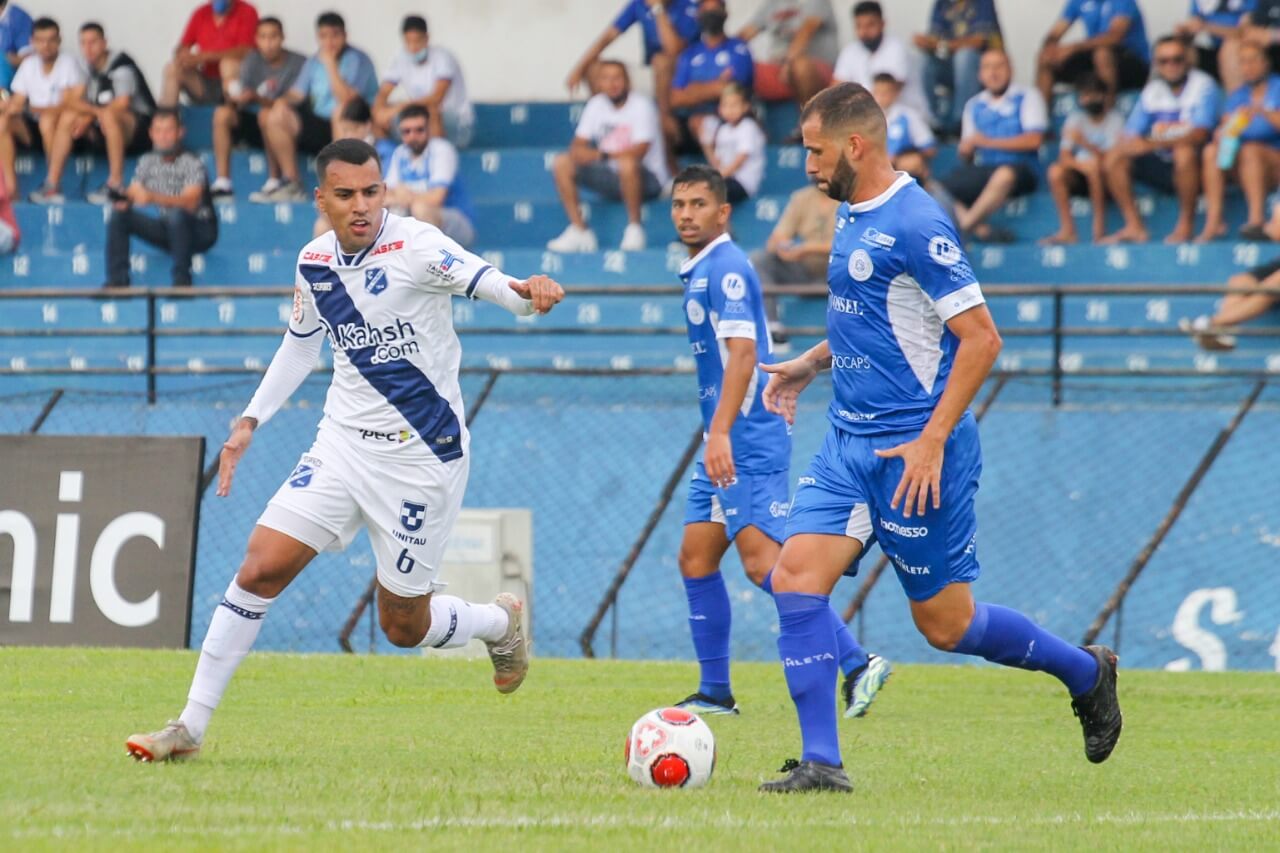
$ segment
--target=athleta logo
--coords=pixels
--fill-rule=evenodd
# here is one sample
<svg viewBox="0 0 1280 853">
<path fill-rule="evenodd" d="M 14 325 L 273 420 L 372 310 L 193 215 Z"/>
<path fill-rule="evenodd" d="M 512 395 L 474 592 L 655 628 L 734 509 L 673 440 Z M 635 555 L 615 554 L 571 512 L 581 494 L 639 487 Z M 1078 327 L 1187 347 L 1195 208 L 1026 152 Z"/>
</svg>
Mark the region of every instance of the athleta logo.
<svg viewBox="0 0 1280 853">
<path fill-rule="evenodd" d="M 898 570 L 906 574 L 918 576 L 930 574 L 930 567 L 926 566 L 913 566 L 908 564 L 900 557 L 895 555 L 891 555 L 891 559 Z"/>
<path fill-rule="evenodd" d="M 900 525 L 888 519 L 881 518 L 879 523 L 883 530 L 904 538 L 921 538 L 927 536 L 929 532 L 928 527 L 911 527 Z"/>
<path fill-rule="evenodd" d="M 378 246 L 373 252 L 370 253 L 369 257 L 373 257 L 402 249 L 404 245 L 404 241 L 399 240 L 387 243 Z"/>
<path fill-rule="evenodd" d="M 861 316 L 863 312 L 859 301 L 845 297 L 838 296 L 831 294 L 828 301 L 829 310 L 839 313 Z"/>
<path fill-rule="evenodd" d="M 822 652 L 815 655 L 800 658 L 784 657 L 783 660 L 784 667 L 798 667 L 818 662 L 829 660 L 835 660 L 835 656 L 829 652 Z"/>
</svg>

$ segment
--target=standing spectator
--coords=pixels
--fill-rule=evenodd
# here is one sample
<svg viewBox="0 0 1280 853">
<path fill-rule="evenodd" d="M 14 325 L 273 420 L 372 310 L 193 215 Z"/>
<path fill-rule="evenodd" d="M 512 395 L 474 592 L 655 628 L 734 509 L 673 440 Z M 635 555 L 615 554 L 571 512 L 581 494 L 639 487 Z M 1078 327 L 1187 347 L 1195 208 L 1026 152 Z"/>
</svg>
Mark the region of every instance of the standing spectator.
<svg viewBox="0 0 1280 853">
<path fill-rule="evenodd" d="M 1166 244 L 1184 243 L 1192 238 L 1196 203 L 1201 187 L 1201 152 L 1218 122 L 1221 92 L 1211 77 L 1198 69 L 1190 69 L 1185 45 L 1173 35 L 1157 40 L 1154 55 L 1157 74 L 1143 89 L 1128 118 L 1123 139 L 1103 160 L 1107 187 L 1122 212 L 1125 225 L 1102 242 L 1145 242 L 1150 238 L 1134 200 L 1133 179 L 1164 192 L 1176 194 L 1179 205 L 1178 224 L 1165 239 Z"/>
<path fill-rule="evenodd" d="M 259 17 L 257 10 L 245 0 L 213 0 L 194 9 L 172 58 L 164 69 L 160 103 L 165 106 L 175 106 L 184 91 L 191 103 L 216 105 L 222 101 L 228 86 L 238 78 L 241 60 L 254 47 L 255 33 Z"/>
<path fill-rule="evenodd" d="M 722 92 L 719 107 L 719 121 L 706 123 L 709 128 L 703 142 L 704 153 L 710 165 L 720 173 L 725 180 L 728 204 L 737 204 L 757 194 L 764 177 L 766 165 L 766 137 L 755 118 L 747 92 L 736 84 L 729 84 Z"/>
<path fill-rule="evenodd" d="M 596 235 L 586 225 L 579 202 L 578 185 L 584 186 L 611 200 L 621 199 L 626 207 L 628 221 L 621 244 L 623 251 L 643 250 L 647 243 L 641 217 L 643 202 L 658 196 L 669 177 L 659 118 L 655 103 L 645 96 L 631 91 L 627 69 L 621 62 L 605 61 L 598 65 L 597 81 L 601 91 L 586 102 L 569 150 L 556 156 L 552 169 L 559 196 L 570 222 L 562 234 L 548 243 L 547 248 L 556 252 L 595 252 L 598 246 Z"/>
<path fill-rule="evenodd" d="M 1234 91 L 1244 82 L 1239 57 L 1239 49 L 1242 42 L 1242 26 L 1254 0 L 1190 0 L 1190 17 L 1176 26 L 1174 34 L 1193 45 L 1199 68 L 1219 80 L 1226 92 Z"/>
<path fill-rule="evenodd" d="M 107 225 L 106 265 L 108 286 L 128 286 L 130 282 L 130 239 L 133 234 L 172 255 L 172 285 L 192 285 L 191 259 L 194 254 L 206 251 L 217 241 L 218 225 L 208 191 L 207 175 L 200 158 L 182 147 L 183 127 L 177 109 L 157 108 L 149 128 L 153 150 L 140 158 L 132 182 L 123 194 L 115 196 Z M 137 208 L 153 205 L 160 209 L 159 217 L 143 213 Z"/>
<path fill-rule="evenodd" d="M 401 111 L 398 121 L 399 136 L 402 141 L 387 160 L 385 179 L 387 190 L 386 202 L 419 220 L 435 225 L 447 236 L 467 248 L 475 242 L 474 214 L 460 174 L 458 151 L 448 139 L 434 136 L 427 107 L 411 103 Z"/>
<path fill-rule="evenodd" d="M 212 131 L 215 163 L 217 174 L 211 189 L 211 197 L 216 201 L 233 198 L 234 191 L 230 176 L 232 146 L 237 141 L 265 150 L 268 172 L 268 178 L 258 193 L 264 196 L 272 195 L 281 185 L 279 164 L 264 143 L 264 122 L 272 106 L 292 88 L 305 62 L 305 57 L 284 47 L 283 23 L 277 17 L 265 17 L 260 19 L 255 30 L 255 49 L 246 55 L 240 67 L 238 79 L 228 85 L 227 100 L 218 106 L 213 114 Z"/>
<path fill-rule="evenodd" d="M 853 6 L 854 40 L 844 47 L 838 57 L 834 71 L 835 82 L 855 82 L 870 90 L 876 74 L 885 73 L 904 83 L 902 102 L 928 117 L 928 108 L 920 78 L 913 66 L 908 48 L 902 40 L 885 32 L 885 22 L 880 3 L 875 0 L 861 0 Z"/>
<path fill-rule="evenodd" d="M 936 153 L 936 139 L 926 120 L 918 111 L 899 102 L 904 83 L 887 73 L 878 73 L 873 80 L 872 95 L 885 114 L 886 124 L 886 147 L 893 166 L 897 170 L 907 172 L 923 186 L 930 177 L 929 163 Z"/>
<path fill-rule="evenodd" d="M 1049 30 L 1037 59 L 1037 84 L 1044 102 L 1051 103 L 1053 85 L 1057 82 L 1077 83 L 1080 77 L 1091 71 L 1104 81 L 1112 97 L 1116 92 L 1137 89 L 1143 86 L 1148 76 L 1151 57 L 1142 14 L 1135 0 L 1068 0 L 1059 19 Z M 1061 39 L 1076 20 L 1081 20 L 1086 38 L 1063 44 Z"/>
<path fill-rule="evenodd" d="M 991 227 L 985 220 L 1001 208 L 1008 199 L 1032 193 L 1037 186 L 1038 152 L 1048 125 L 1047 107 L 1036 90 L 1012 82 L 1012 70 L 1008 55 L 1001 49 L 992 49 L 983 53 L 978 74 L 985 89 L 966 104 L 962 119 L 962 131 L 957 153 L 965 163 L 958 166 L 941 182 L 955 199 L 956 224 L 963 233 L 972 233 L 979 241 L 1008 242 L 1014 238 L 1008 231 Z"/>
<path fill-rule="evenodd" d="M 981 90 L 978 71 L 982 53 L 989 49 L 1002 47 L 1002 37 L 994 0 L 934 0 L 928 32 L 914 35 L 914 45 L 925 54 L 924 87 L 937 126 L 946 134 L 958 133 L 963 106 Z"/>
<path fill-rule="evenodd" d="M 750 42 L 760 35 L 766 36 L 763 50 L 757 49 L 754 76 L 755 94 L 763 100 L 772 102 L 792 100 L 802 107 L 814 94 L 831 84 L 836 59 L 839 51 L 837 22 L 830 0 L 765 0 L 737 36 L 745 42 Z"/>
<path fill-rule="evenodd" d="M 817 283 L 825 282 L 835 225 L 835 216 L 839 203 L 812 184 L 792 193 L 784 210 L 763 248 L 755 251 L 749 256 L 763 286 Z M 773 339 L 778 343 L 786 343 L 787 335 L 780 319 L 776 297 L 766 297 L 766 306 Z"/>
<path fill-rule="evenodd" d="M 454 55 L 443 47 L 430 46 L 426 19 L 417 15 L 404 17 L 401 27 L 404 49 L 394 57 L 384 76 L 372 108 L 376 133 L 382 136 L 389 135 L 400 111 L 406 106 L 416 104 L 427 108 L 433 124 L 432 132 L 433 138 L 446 137 L 458 148 L 468 147 L 474 131 L 474 109 L 469 99 L 462 71 Z M 390 104 L 390 96 L 397 86 L 406 97 L 406 101 Z"/>
<path fill-rule="evenodd" d="M 0 0 L 0 90 L 8 90 L 17 68 L 25 57 L 31 51 L 32 29 L 33 21 L 28 13 L 20 7 L 8 0 Z"/>
<path fill-rule="evenodd" d="M 746 41 L 725 35 L 727 13 L 724 0 L 700 0 L 698 7 L 698 22 L 702 36 L 680 55 L 674 77 L 670 105 L 677 113 L 676 127 L 668 129 L 668 139 L 678 152 L 698 153 L 703 119 L 716 113 L 723 88 L 733 82 L 752 92 L 754 80 L 754 64 Z"/>
<path fill-rule="evenodd" d="M 1223 213 L 1226 179 L 1233 174 L 1241 187 L 1247 203 L 1248 217 L 1238 233 L 1243 240 L 1266 241 L 1264 204 L 1267 194 L 1280 182 L 1280 75 L 1273 74 L 1263 47 L 1247 41 L 1239 47 L 1238 58 L 1245 83 L 1227 97 L 1223 116 L 1212 142 L 1205 147 L 1202 159 L 1207 219 L 1196 242 L 1208 242 L 1226 235 Z"/>
<path fill-rule="evenodd" d="M 1098 243 L 1105 235 L 1106 191 L 1102 166 L 1105 156 L 1119 141 L 1124 129 L 1125 120 L 1119 111 L 1109 104 L 1109 95 L 1106 85 L 1093 73 L 1082 78 L 1076 92 L 1077 104 L 1064 123 L 1058 160 L 1048 169 L 1048 181 L 1058 212 L 1060 226 L 1058 232 L 1039 241 L 1044 245 L 1064 245 L 1078 242 L 1078 234 L 1070 207 L 1071 196 L 1085 195 L 1090 201 L 1092 210 L 1092 240 Z"/>
<path fill-rule="evenodd" d="M 32 51 L 21 63 L 11 83 L 11 96 L 5 101 L 0 101 L 0 170 L 11 193 L 16 195 L 18 186 L 15 166 L 16 150 L 19 146 L 26 150 L 42 149 L 47 160 L 51 160 L 51 148 L 69 92 L 84 84 L 83 71 L 73 55 L 59 51 L 61 44 L 59 25 L 51 18 L 41 17 L 33 22 Z M 46 188 L 32 192 L 30 200 L 39 203 L 61 200 L 56 191 Z"/>
<path fill-rule="evenodd" d="M 270 193 L 253 195 L 250 200 L 262 202 L 284 202 L 305 201 L 310 198 L 299 181 L 298 149 L 315 154 L 337 135 L 336 124 L 344 106 L 353 99 L 360 98 L 368 104 L 376 98 L 378 82 L 373 64 L 366 53 L 348 44 L 344 18 L 336 13 L 326 12 L 318 16 L 316 24 L 318 51 L 306 61 L 292 88 L 269 109 L 263 128 L 267 149 L 279 165 L 282 183 Z"/>
<path fill-rule="evenodd" d="M 0 255 L 14 253 L 20 244 L 21 234 L 7 186 L 4 182 L 3 176 L 0 176 Z"/>
</svg>

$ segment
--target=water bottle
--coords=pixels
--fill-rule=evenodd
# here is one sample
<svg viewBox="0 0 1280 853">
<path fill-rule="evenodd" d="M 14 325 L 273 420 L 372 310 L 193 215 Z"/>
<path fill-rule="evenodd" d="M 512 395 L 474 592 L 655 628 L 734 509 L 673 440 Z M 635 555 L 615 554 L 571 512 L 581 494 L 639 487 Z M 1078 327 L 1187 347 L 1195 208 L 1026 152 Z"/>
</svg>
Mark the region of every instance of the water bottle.
<svg viewBox="0 0 1280 853">
<path fill-rule="evenodd" d="M 1218 159 L 1218 168 L 1223 171 L 1228 171 L 1233 168 L 1238 154 L 1241 142 L 1241 135 L 1249 123 L 1249 116 L 1242 110 L 1237 110 L 1224 129 L 1222 137 L 1219 142 Z"/>
</svg>

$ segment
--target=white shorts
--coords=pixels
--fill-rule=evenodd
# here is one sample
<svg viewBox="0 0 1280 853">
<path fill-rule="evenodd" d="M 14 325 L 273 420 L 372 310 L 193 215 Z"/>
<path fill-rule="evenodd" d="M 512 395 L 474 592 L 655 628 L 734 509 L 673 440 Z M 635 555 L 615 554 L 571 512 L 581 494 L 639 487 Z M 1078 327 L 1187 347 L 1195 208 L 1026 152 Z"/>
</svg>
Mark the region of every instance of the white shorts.
<svg viewBox="0 0 1280 853">
<path fill-rule="evenodd" d="M 367 449 L 341 436 L 342 427 L 322 426 L 311 449 L 303 454 L 295 468 L 270 501 L 257 523 L 294 538 L 317 551 L 346 549 L 363 524 L 367 529 L 376 559 L 378 584 L 393 594 L 404 597 L 421 597 L 444 586 L 436 581 L 443 553 L 462 503 L 469 470 L 469 455 L 447 462 L 397 459 L 395 452 Z"/>
</svg>

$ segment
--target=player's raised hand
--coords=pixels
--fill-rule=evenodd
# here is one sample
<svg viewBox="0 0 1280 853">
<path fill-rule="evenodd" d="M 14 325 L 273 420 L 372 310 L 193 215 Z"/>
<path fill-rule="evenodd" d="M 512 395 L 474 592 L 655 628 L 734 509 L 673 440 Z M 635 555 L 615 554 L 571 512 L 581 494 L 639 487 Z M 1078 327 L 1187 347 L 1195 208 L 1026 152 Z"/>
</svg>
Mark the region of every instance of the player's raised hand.
<svg viewBox="0 0 1280 853">
<path fill-rule="evenodd" d="M 532 302 L 535 313 L 542 314 L 547 314 L 551 308 L 563 300 L 565 294 L 563 288 L 556 282 L 547 276 L 543 275 L 534 275 L 523 281 L 512 280 L 509 284 L 510 288 L 519 296 Z"/>
<path fill-rule="evenodd" d="M 229 437 L 222 447 L 219 464 L 219 479 L 216 495 L 223 498 L 229 494 L 235 469 L 249 447 L 256 423 L 253 418 L 239 418 L 236 423 Z"/>
<path fill-rule="evenodd" d="M 773 364 L 760 364 L 761 368 L 771 375 L 763 394 L 763 401 L 767 411 L 784 416 L 788 424 L 794 424 L 797 402 L 800 394 L 818 373 L 817 364 L 802 356 L 794 359 Z"/>
<path fill-rule="evenodd" d="M 931 507 L 936 510 L 941 506 L 941 481 L 945 444 L 922 435 L 913 440 L 891 448 L 875 451 L 876 456 L 883 458 L 901 458 L 904 463 L 904 471 L 890 503 L 891 508 L 897 510 L 901 504 L 904 517 L 911 518 L 913 514 L 924 516 L 932 495 Z"/>
</svg>

